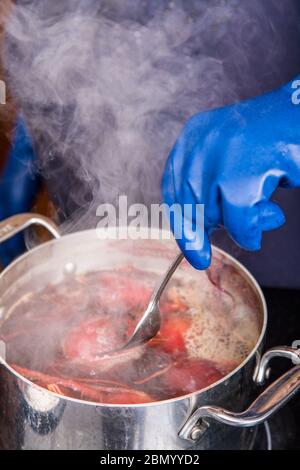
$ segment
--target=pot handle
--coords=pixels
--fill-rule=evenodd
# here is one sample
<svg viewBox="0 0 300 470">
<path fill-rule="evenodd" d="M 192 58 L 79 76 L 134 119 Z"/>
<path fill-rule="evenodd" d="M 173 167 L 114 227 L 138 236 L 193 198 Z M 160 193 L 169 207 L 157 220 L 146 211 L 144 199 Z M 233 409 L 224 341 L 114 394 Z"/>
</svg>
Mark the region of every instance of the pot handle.
<svg viewBox="0 0 300 470">
<path fill-rule="evenodd" d="M 203 406 L 197 409 L 187 420 L 179 432 L 179 437 L 194 443 L 200 439 L 209 425 L 204 418 L 209 418 L 227 425 L 241 427 L 249 427 L 257 425 L 265 421 L 277 411 L 293 397 L 300 389 L 300 349 L 285 347 L 277 347 L 266 352 L 261 359 L 255 375 L 255 380 L 260 384 L 263 382 L 267 374 L 269 361 L 273 358 L 281 356 L 290 358 L 297 365 L 287 372 L 274 382 L 265 390 L 258 397 L 245 411 L 238 413 L 233 412 L 217 406 Z"/>
<path fill-rule="evenodd" d="M 47 229 L 56 239 L 60 238 L 60 234 L 58 228 L 54 222 L 48 218 L 44 216 L 38 214 L 30 213 L 24 213 L 9 217 L 0 223 L 0 243 L 4 242 L 32 225 L 38 225 L 43 227 Z"/>
</svg>

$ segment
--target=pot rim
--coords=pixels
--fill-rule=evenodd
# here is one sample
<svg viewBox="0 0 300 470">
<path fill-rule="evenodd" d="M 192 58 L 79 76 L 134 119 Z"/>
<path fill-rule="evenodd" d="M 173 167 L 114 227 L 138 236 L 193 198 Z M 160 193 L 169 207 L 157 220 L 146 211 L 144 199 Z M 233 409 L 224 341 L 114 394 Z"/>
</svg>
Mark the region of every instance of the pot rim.
<svg viewBox="0 0 300 470">
<path fill-rule="evenodd" d="M 48 393 L 57 398 L 83 405 L 114 408 L 138 408 L 158 406 L 172 404 L 192 398 L 196 395 L 199 396 L 224 383 L 237 373 L 253 358 L 260 346 L 264 338 L 268 319 L 267 306 L 265 298 L 261 288 L 255 278 L 241 262 L 220 248 L 212 244 L 212 250 L 222 255 L 236 267 L 240 269 L 252 286 L 257 295 L 261 303 L 263 317 L 263 321 L 260 334 L 255 345 L 246 358 L 234 369 L 228 374 L 216 382 L 200 390 L 197 390 L 188 394 L 173 398 L 159 401 L 139 404 L 127 404 L 103 403 L 78 399 L 58 394 L 34 383 L 22 375 L 13 368 L 0 356 L 0 364 L 10 371 L 16 378 L 29 385 L 41 391 Z M 8 271 L 13 270 L 16 265 L 24 259 L 45 246 L 53 245 L 58 243 L 66 238 L 73 237 L 78 237 L 88 233 L 97 232 L 94 228 L 64 235 L 58 239 L 54 239 L 41 244 L 28 251 L 12 262 L 9 266 L 4 269 L 0 275 L 0 280 L 4 277 Z"/>
</svg>

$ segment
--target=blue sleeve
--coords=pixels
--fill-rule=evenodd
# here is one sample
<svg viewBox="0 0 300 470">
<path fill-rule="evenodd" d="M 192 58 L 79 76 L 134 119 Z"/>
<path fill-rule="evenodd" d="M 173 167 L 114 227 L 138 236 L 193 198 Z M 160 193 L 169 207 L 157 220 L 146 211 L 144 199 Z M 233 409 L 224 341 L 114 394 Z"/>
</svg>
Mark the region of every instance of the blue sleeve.
<svg viewBox="0 0 300 470">
<path fill-rule="evenodd" d="M 30 211 L 35 197 L 37 193 L 39 183 L 36 174 L 35 156 L 31 139 L 25 125 L 23 118 L 19 116 L 16 125 L 13 138 L 12 146 L 4 172 L 0 176 L 0 221 L 12 215 L 23 212 Z M 0 262 L 4 265 L 8 264 L 18 255 L 24 250 L 23 236 L 17 236 L 0 246 Z"/>
</svg>

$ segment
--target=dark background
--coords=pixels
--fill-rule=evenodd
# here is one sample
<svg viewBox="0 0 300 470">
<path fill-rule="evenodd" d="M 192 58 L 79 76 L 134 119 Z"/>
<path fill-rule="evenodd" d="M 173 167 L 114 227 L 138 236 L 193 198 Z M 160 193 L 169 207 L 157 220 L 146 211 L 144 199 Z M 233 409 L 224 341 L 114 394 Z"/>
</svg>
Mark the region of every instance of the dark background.
<svg viewBox="0 0 300 470">
<path fill-rule="evenodd" d="M 300 277 L 300 190 L 287 191 L 280 191 L 276 193 L 275 200 L 280 202 L 285 211 L 287 218 L 287 225 L 276 232 L 265 236 L 263 251 L 257 255 L 243 252 L 233 245 L 220 233 L 216 235 L 216 241 L 245 263 L 263 286 L 277 286 L 277 288 L 265 288 L 264 290 L 269 310 L 269 319 L 266 348 L 281 345 L 291 345 L 294 340 L 300 340 Z M 270 12 L 268 27 L 277 27 L 280 31 L 280 41 L 286 46 L 277 57 L 273 72 L 266 66 L 268 55 L 273 45 L 269 44 L 269 49 L 264 50 L 264 54 L 260 52 L 259 35 L 257 39 L 257 59 L 253 64 L 256 75 L 256 81 L 245 80 L 228 64 L 231 76 L 238 84 L 241 98 L 246 98 L 273 89 L 290 80 L 300 73 L 300 8 L 299 0 L 287 0 L 283 2 L 288 10 L 291 5 L 296 5 L 299 12 L 285 24 L 284 18 L 277 14 L 274 5 L 281 3 L 276 0 L 262 0 Z M 270 420 L 271 429 L 274 442 L 274 448 L 283 449 L 300 449 L 300 396 L 291 401 L 276 417 Z M 12 99 L 8 95 L 8 104 L 0 107 L 0 172 L 7 156 L 15 118 L 17 112 Z M 0 49 L 2 49 L 3 33 L 5 21 L 9 7 L 10 1 L 0 0 Z M 292 366 L 288 361 L 276 359 L 272 364 L 272 380 Z M 47 202 L 44 194 L 40 199 L 44 201 L 39 211 L 43 212 L 42 207 L 47 208 Z M 6 78 L 0 63 L 0 79 Z M 286 289 L 291 287 L 295 289 Z"/>
<path fill-rule="evenodd" d="M 266 349 L 276 346 L 283 345 L 292 345 L 293 341 L 300 340 L 300 291 L 296 290 L 278 289 L 264 289 L 264 293 L 266 298 L 269 311 L 269 318 L 266 339 Z M 295 397 L 269 421 L 272 435 L 274 449 L 291 449 L 295 450 L 300 449 L 300 401 L 299 395 Z M 270 380 L 274 380 L 291 367 L 293 366 L 287 359 L 274 359 L 271 365 L 271 375 Z"/>
</svg>

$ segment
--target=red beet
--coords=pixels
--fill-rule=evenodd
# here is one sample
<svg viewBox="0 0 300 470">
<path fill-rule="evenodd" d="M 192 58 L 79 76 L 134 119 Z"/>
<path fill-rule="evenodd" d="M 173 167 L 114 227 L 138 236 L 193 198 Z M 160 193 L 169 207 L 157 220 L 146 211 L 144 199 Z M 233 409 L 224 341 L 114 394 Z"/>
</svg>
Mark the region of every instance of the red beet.
<svg viewBox="0 0 300 470">
<path fill-rule="evenodd" d="M 120 334 L 111 326 L 109 319 L 106 320 L 98 318 L 85 321 L 74 327 L 66 337 L 63 344 L 63 351 L 66 358 L 91 362 L 97 359 L 102 354 L 117 348 L 120 346 Z"/>
<path fill-rule="evenodd" d="M 164 378 L 165 384 L 172 393 L 177 396 L 194 392 L 200 390 L 221 379 L 223 375 L 214 363 L 210 361 L 198 359 L 190 359 L 174 365 L 173 367 L 169 369 Z"/>
</svg>

